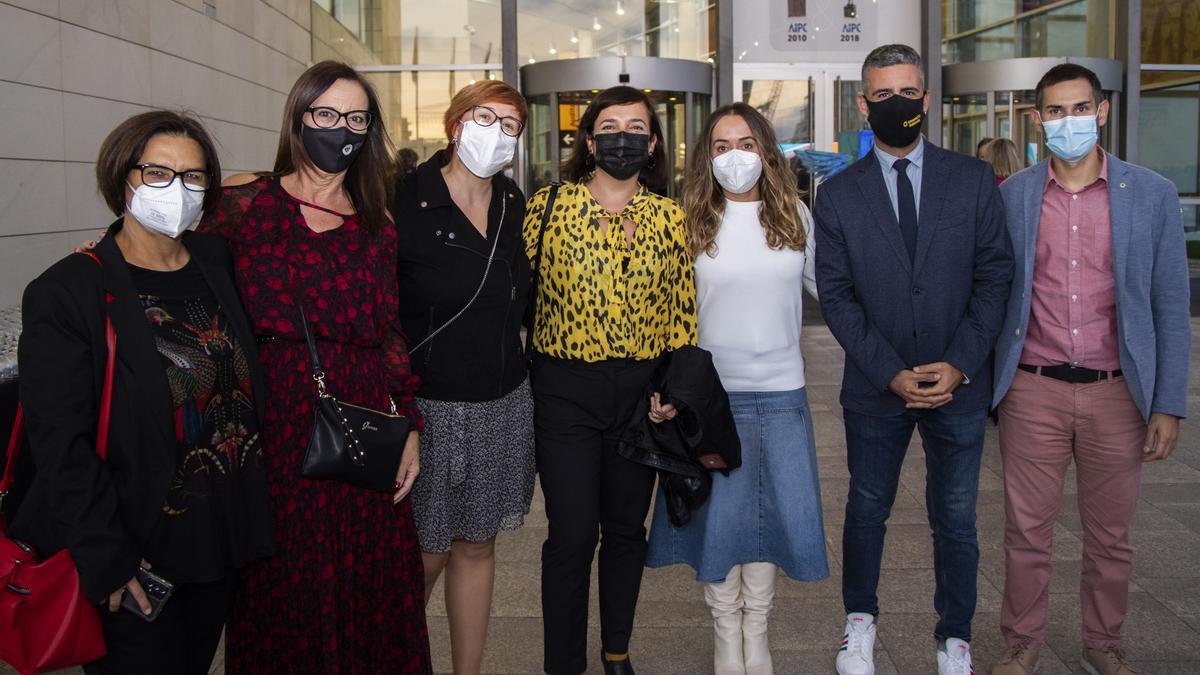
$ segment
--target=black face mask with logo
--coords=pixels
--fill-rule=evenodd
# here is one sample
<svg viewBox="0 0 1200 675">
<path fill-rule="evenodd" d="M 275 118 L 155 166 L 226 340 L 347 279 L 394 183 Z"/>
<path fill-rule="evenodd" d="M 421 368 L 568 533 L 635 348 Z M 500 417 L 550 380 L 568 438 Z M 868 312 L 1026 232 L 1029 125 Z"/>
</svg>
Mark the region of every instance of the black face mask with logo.
<svg viewBox="0 0 1200 675">
<path fill-rule="evenodd" d="M 650 136 L 646 134 L 623 132 L 597 134 L 593 136 L 596 166 L 617 180 L 625 180 L 639 173 L 649 162 L 649 144 Z"/>
<path fill-rule="evenodd" d="M 311 127 L 301 124 L 301 139 L 305 150 L 315 166 L 326 173 L 336 174 L 346 170 L 353 162 L 366 142 L 367 133 L 357 133 L 344 126 L 327 129 Z"/>
<path fill-rule="evenodd" d="M 875 136 L 883 143 L 891 147 L 900 148 L 906 147 L 917 140 L 925 117 L 924 106 L 924 97 L 913 99 L 900 95 L 893 95 L 880 102 L 867 101 L 869 113 L 868 121 Z"/>
</svg>

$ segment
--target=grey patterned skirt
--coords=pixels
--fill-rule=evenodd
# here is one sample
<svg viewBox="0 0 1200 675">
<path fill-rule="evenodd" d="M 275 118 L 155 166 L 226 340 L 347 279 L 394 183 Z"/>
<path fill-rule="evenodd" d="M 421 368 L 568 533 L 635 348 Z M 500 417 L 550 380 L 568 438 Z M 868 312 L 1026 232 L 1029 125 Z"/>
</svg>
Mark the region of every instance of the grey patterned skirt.
<svg viewBox="0 0 1200 675">
<path fill-rule="evenodd" d="M 422 551 L 433 553 L 448 553 L 453 540 L 484 541 L 495 537 L 499 531 L 519 529 L 529 509 L 534 489 L 535 462 L 533 420 L 533 400 L 527 378 L 521 385 L 500 399 L 480 402 L 463 402 L 417 399 L 426 424 L 420 439 L 420 473 L 412 493 L 413 505 Z"/>
</svg>

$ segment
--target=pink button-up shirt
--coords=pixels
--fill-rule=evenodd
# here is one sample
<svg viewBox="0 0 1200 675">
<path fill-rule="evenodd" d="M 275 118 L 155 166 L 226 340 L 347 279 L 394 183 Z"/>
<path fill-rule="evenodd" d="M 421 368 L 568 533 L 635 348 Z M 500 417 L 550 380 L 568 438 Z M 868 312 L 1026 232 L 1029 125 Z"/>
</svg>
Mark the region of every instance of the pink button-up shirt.
<svg viewBox="0 0 1200 675">
<path fill-rule="evenodd" d="M 1098 179 L 1080 191 L 1072 194 L 1059 184 L 1050 164 L 1043 196 L 1032 281 L 1031 312 L 1021 362 L 1032 365 L 1054 365 L 1067 363 L 1099 370 L 1114 370 L 1120 368 L 1117 341 L 1117 316 L 1106 154 L 1101 153 L 1103 163 Z"/>
</svg>

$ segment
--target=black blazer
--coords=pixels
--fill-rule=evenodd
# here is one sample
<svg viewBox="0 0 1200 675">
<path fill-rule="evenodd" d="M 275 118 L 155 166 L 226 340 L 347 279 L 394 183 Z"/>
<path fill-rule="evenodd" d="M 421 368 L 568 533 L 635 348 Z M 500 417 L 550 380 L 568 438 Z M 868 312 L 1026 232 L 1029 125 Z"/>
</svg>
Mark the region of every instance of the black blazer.
<svg viewBox="0 0 1200 675">
<path fill-rule="evenodd" d="M 671 523 L 680 528 L 690 520 L 691 513 L 705 502 L 712 490 L 709 470 L 720 465 L 712 460 L 718 456 L 725 467 L 720 469 L 725 475 L 741 466 L 741 448 L 727 393 L 712 362 L 711 353 L 697 346 L 685 345 L 666 354 L 655 370 L 618 444 L 618 451 L 625 459 L 658 469 Z M 663 402 L 673 404 L 679 412 L 674 419 L 656 423 L 649 420 L 650 398 L 655 391 L 661 393 Z"/>
<path fill-rule="evenodd" d="M 520 385 L 527 373 L 520 332 L 529 293 L 530 267 L 521 238 L 526 202 L 518 186 L 502 174 L 492 177 L 492 200 L 488 216 L 488 237 L 484 239 L 454 203 L 440 170 L 442 153 L 437 153 L 406 180 L 393 203 L 392 211 L 397 231 L 397 275 L 400 301 L 399 316 L 408 341 L 413 372 L 421 378 L 420 397 L 453 401 L 482 401 L 498 399 Z M 486 282 L 468 310 L 426 344 L 417 345 L 462 310 L 479 286 L 493 243 L 497 249 Z"/>
<path fill-rule="evenodd" d="M 925 141 L 915 261 L 910 261 L 874 150 L 819 188 L 814 211 L 816 226 L 816 274 L 823 317 L 846 353 L 841 398 L 842 406 L 862 414 L 889 416 L 905 413 L 905 402 L 887 388 L 892 378 L 903 369 L 944 360 L 962 371 L 971 382 L 956 389 L 953 400 L 941 409 L 954 414 L 989 408 L 992 383 L 991 354 L 1003 320 L 1013 269 L 1013 257 L 1001 200 L 990 165 L 971 157 L 945 150 Z"/>
<path fill-rule="evenodd" d="M 84 594 L 98 603 L 133 577 L 161 510 L 177 466 L 170 395 L 162 363 L 129 270 L 113 237 L 122 225 L 118 220 L 94 250 L 104 267 L 82 254 L 72 254 L 56 263 L 27 286 L 23 298 L 23 328 L 18 350 L 20 400 L 26 416 L 28 448 L 36 466 L 32 484 L 16 514 L 8 534 L 31 544 L 43 557 L 68 548 L 78 569 Z M 264 419 L 263 378 L 251 330 L 232 279 L 233 262 L 222 240 L 214 235 L 186 233 L 182 241 L 207 281 L 245 352 L 251 372 L 259 423 Z M 106 463 L 95 454 L 97 417 L 106 360 L 105 309 L 118 338 Z"/>
</svg>

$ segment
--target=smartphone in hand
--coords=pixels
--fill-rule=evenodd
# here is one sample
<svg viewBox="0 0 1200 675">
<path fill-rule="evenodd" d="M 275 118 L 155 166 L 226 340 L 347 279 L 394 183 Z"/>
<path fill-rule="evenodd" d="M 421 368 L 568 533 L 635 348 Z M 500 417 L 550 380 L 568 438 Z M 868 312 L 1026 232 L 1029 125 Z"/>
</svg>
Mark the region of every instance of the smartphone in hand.
<svg viewBox="0 0 1200 675">
<path fill-rule="evenodd" d="M 126 588 L 121 603 L 123 608 L 130 611 L 139 617 L 149 622 L 154 621 L 160 613 L 163 606 L 173 593 L 174 587 L 170 582 L 147 570 L 139 567 L 136 574 L 136 578 L 142 587 L 151 606 L 152 611 L 148 615 L 143 613 L 137 602 Z"/>
</svg>

